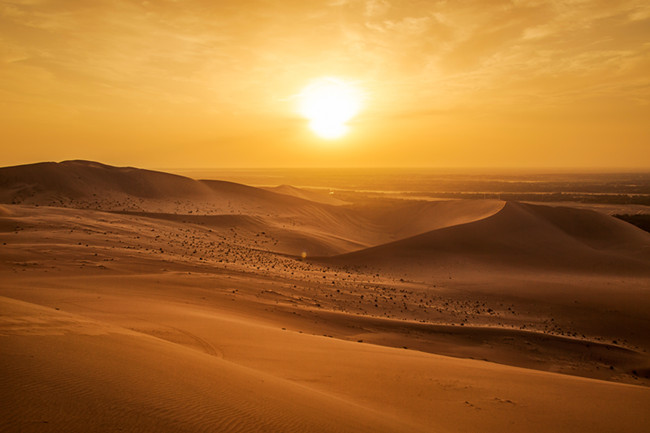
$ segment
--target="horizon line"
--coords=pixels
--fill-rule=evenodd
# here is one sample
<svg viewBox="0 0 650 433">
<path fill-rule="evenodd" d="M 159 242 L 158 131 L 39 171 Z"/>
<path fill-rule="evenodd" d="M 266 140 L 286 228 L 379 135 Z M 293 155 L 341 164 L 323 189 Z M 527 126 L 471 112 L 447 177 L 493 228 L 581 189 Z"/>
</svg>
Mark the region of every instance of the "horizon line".
<svg viewBox="0 0 650 433">
<path fill-rule="evenodd" d="M 68 161 L 83 161 L 92 162 L 119 167 L 129 167 L 163 171 L 179 171 L 183 172 L 198 171 L 231 170 L 235 171 L 268 170 L 278 171 L 285 170 L 427 170 L 470 171 L 474 172 L 481 171 L 502 171 L 547 172 L 552 171 L 564 173 L 572 172 L 581 173 L 650 173 L 650 167 L 636 166 L 550 166 L 518 166 L 510 165 L 504 166 L 488 165 L 484 166 L 442 165 L 394 165 L 334 166 L 312 166 L 308 165 L 280 166 L 198 166 L 194 167 L 178 166 L 166 166 L 154 164 L 129 164 L 114 162 L 105 162 L 97 160 L 78 158 L 67 158 L 59 160 L 41 160 L 0 166 L 2 168 L 51 162 L 60 163 Z"/>
</svg>

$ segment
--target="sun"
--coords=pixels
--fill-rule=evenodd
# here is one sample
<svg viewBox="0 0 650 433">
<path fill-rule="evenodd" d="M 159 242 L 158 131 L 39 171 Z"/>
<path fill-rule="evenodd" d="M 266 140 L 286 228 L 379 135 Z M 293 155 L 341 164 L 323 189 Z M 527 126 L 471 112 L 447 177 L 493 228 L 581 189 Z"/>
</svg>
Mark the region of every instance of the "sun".
<svg viewBox="0 0 650 433">
<path fill-rule="evenodd" d="M 334 139 L 339 138 L 346 134 L 348 130 L 347 122 L 359 113 L 361 106 L 361 92 L 354 86 L 339 79 L 327 77 L 315 80 L 303 89 L 299 95 L 299 112 L 310 121 L 309 126 L 320 137 L 326 139 Z"/>
</svg>

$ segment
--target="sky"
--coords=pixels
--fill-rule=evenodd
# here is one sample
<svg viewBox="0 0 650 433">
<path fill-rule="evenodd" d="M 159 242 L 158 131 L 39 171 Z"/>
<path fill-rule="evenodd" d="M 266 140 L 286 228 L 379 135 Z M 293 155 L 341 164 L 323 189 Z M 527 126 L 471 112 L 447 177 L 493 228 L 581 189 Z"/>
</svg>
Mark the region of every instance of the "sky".
<svg viewBox="0 0 650 433">
<path fill-rule="evenodd" d="M 454 167 L 650 169 L 650 4 L 645 0 L 479 0 L 433 1 L 346 0 L 312 1 L 294 0 L 226 1 L 188 0 L 9 0 L 0 3 L 0 166 L 51 160 L 86 159 L 112 164 L 154 168 L 251 167 Z M 306 86 L 322 77 L 331 77 L 353 87 L 361 97 L 359 113 L 347 122 L 347 134 L 331 140 L 315 135 L 297 106 Z"/>
</svg>

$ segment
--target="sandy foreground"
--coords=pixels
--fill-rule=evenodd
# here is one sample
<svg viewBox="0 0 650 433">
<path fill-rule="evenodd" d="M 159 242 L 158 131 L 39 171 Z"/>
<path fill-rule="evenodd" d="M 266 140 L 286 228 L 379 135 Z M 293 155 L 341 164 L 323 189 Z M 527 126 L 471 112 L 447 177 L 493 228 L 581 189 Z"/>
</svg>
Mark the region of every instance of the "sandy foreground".
<svg viewBox="0 0 650 433">
<path fill-rule="evenodd" d="M 405 203 L 409 221 L 402 221 L 393 205 L 362 209 L 286 195 L 274 202 L 275 193 L 246 190 L 231 196 L 222 209 L 215 206 L 188 210 L 186 202 L 172 201 L 174 210 L 166 208 L 162 196 L 137 202 L 140 209 L 98 209 L 67 203 L 4 204 L 0 212 L 0 431 L 238 431 L 501 432 L 505 430 L 533 432 L 646 432 L 650 423 L 650 296 L 649 235 L 602 214 L 498 202 Z M 303 260 L 299 253 L 309 248 L 319 251 Z M 527 235 L 513 235 L 519 226 Z M 124 202 L 100 202 L 105 207 Z"/>
</svg>

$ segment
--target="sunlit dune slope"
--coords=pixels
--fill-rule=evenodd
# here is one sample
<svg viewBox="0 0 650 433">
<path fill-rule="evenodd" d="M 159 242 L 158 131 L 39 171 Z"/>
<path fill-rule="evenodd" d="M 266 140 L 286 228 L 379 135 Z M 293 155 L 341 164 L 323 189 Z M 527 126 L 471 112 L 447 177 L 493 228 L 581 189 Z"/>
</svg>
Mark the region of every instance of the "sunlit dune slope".
<svg viewBox="0 0 650 433">
<path fill-rule="evenodd" d="M 259 321 L 252 310 L 245 316 L 191 302 L 178 302 L 173 299 L 183 295 L 183 286 L 175 285 L 171 292 L 161 292 L 156 284 L 148 294 L 116 288 L 100 296 L 105 301 L 91 303 L 105 308 L 82 315 L 6 298 L 0 296 L 0 369 L 5 379 L 0 397 L 0 430 L 40 431 L 49 428 L 71 431 L 106 431 L 333 432 L 465 432 L 469 431 L 500 432 L 509 426 L 516 431 L 545 432 L 580 432 L 587 425 L 592 432 L 624 431 L 643 432 L 649 418 L 645 411 L 650 394 L 647 388 L 606 382 L 511 367 L 475 360 L 462 360 L 413 351 L 345 341 L 288 331 Z M 86 294 L 77 292 L 75 303 L 81 302 Z M 144 319 L 136 313 L 145 305 Z"/>
<path fill-rule="evenodd" d="M 650 273 L 650 234 L 612 217 L 591 211 L 508 202 L 498 213 L 480 220 L 441 229 L 394 242 L 332 258 L 331 262 L 352 265 L 365 265 L 404 270 L 416 273 L 427 273 L 434 270 L 464 268 L 469 272 L 479 269 L 526 269 L 620 273 Z"/>
<path fill-rule="evenodd" d="M 424 431 L 373 410 L 361 407 L 346 400 L 322 393 L 260 371 L 251 369 L 187 347 L 115 326 L 28 303 L 0 297 L 3 316 L 0 320 L 0 371 L 3 377 L 3 389 L 0 395 L 0 430 L 45 431 L 50 427 L 67 431 L 148 431 L 171 432 L 187 431 L 258 432 L 328 432 L 351 431 L 381 432 Z"/>
</svg>

